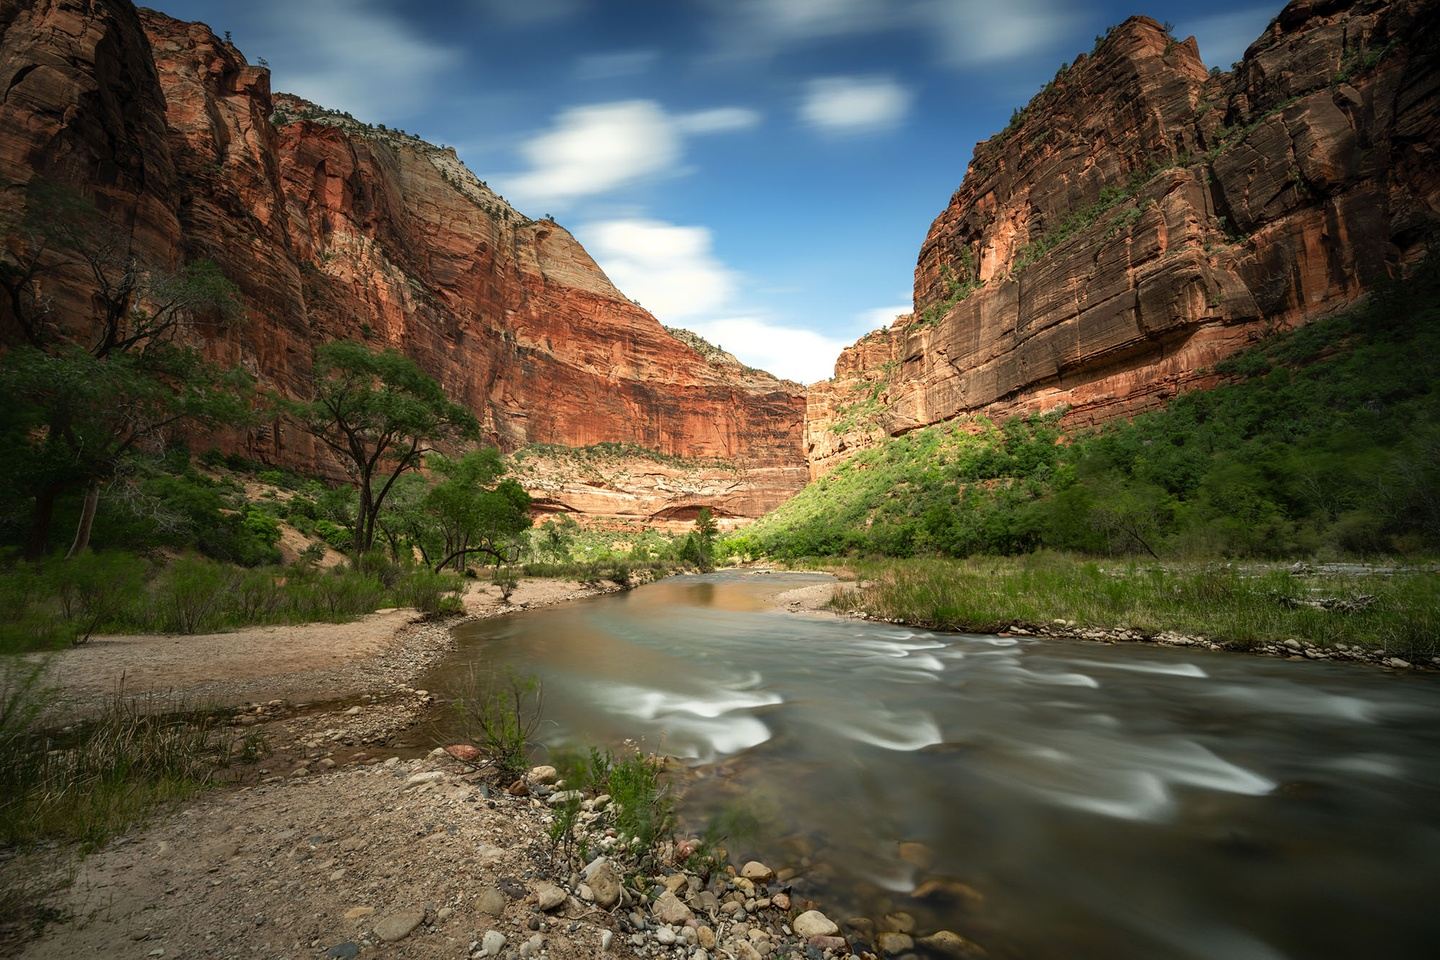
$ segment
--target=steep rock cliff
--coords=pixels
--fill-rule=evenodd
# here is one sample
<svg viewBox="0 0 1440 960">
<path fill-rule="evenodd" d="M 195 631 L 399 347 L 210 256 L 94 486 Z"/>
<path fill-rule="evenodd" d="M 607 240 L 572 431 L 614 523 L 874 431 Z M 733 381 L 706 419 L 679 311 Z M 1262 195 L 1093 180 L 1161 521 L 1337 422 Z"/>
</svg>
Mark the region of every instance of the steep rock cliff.
<svg viewBox="0 0 1440 960">
<path fill-rule="evenodd" d="M 725 462 L 712 480 L 727 490 L 725 512 L 747 517 L 771 508 L 803 485 L 806 473 L 802 444 L 803 394 L 799 386 L 736 365 L 712 362 L 623 295 L 563 226 L 522 216 L 464 167 L 454 152 L 269 91 L 270 76 L 204 25 L 187 23 L 116 0 L 3 0 L 0 11 L 0 173 L 9 207 L 21 202 L 20 186 L 38 175 L 81 191 L 126 232 L 141 259 L 160 268 L 209 257 L 242 289 L 245 318 L 230 328 L 192 333 L 214 358 L 238 364 L 288 395 L 304 395 L 315 344 L 343 337 L 404 350 L 480 418 L 488 439 L 509 451 L 534 444 L 620 443 L 666 456 Z M 329 465 L 303 434 L 278 422 L 229 442 L 269 461 L 313 469 Z M 686 491 L 615 490 L 612 507 L 623 515 L 644 516 L 696 506 L 710 487 L 702 483 Z M 90 316 L 82 279 L 61 273 L 46 290 L 74 327 Z"/>
<path fill-rule="evenodd" d="M 1152 20 L 1132 17 L 1061 72 L 1000 134 L 978 145 L 963 182 L 929 231 L 915 268 L 914 313 L 845 351 L 832 384 L 811 389 L 807 433 L 812 472 L 816 476 L 871 439 L 974 412 L 1002 415 L 1067 406 L 1069 423 L 1085 424 L 1150 408 L 1181 391 L 1215 383 L 1214 363 L 1271 331 L 1341 306 L 1421 256 L 1440 217 L 1440 68 L 1440 5 L 1431 0 L 1300 0 L 1285 7 L 1231 73 L 1206 70 L 1193 39 L 1178 41 Z M 880 383 L 868 433 L 836 431 L 837 395 L 859 381 Z M 872 356 L 892 364 L 881 372 Z"/>
</svg>

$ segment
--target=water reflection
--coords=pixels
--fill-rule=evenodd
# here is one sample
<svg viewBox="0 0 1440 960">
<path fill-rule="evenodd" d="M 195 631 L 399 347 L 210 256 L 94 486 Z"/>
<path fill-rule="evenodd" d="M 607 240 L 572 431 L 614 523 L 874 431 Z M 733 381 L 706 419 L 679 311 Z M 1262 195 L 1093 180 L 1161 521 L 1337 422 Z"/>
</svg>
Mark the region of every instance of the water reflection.
<svg viewBox="0 0 1440 960">
<path fill-rule="evenodd" d="M 1143 958 L 1429 956 L 1440 927 L 1428 904 L 1440 871 L 1440 690 L 1430 677 L 1394 677 L 1362 668 L 1175 650 L 958 635 L 772 612 L 768 595 L 816 580 L 815 576 L 719 574 L 670 580 L 629 593 L 467 626 L 458 651 L 425 685 L 441 691 L 473 661 L 540 674 L 554 741 L 616 742 L 630 737 L 699 765 L 683 811 L 695 823 L 741 809 L 759 820 L 730 846 L 802 870 L 797 891 L 823 896 L 827 908 L 876 916 L 894 908 L 913 912 L 923 926 L 956 928 L 1003 957 Z"/>
</svg>

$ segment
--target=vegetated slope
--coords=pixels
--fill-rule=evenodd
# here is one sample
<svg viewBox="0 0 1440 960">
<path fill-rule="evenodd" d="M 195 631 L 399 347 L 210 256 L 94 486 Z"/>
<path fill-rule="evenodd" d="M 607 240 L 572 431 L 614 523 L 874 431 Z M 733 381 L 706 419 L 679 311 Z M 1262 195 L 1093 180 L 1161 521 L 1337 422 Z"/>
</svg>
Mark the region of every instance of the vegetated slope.
<svg viewBox="0 0 1440 960">
<path fill-rule="evenodd" d="M 814 477 L 876 439 L 961 416 L 1043 412 L 1065 406 L 1068 424 L 1089 424 L 1154 408 L 1182 391 L 1214 385 L 1213 365 L 1279 326 L 1292 326 L 1341 306 L 1424 256 L 1440 209 L 1440 5 L 1433 0 L 1307 0 L 1286 5 L 1231 72 L 1207 71 L 1193 38 L 1181 41 L 1148 17 L 1133 17 L 1098 39 L 1093 50 L 1062 69 L 1002 132 L 977 146 L 962 184 L 929 229 L 915 269 L 914 313 L 856 343 L 837 364 L 835 381 L 809 391 L 807 449 Z"/>
<path fill-rule="evenodd" d="M 402 349 L 480 419 L 486 438 L 510 451 L 534 444 L 624 443 L 674 456 L 728 460 L 724 484 L 738 466 L 744 476 L 725 504 L 728 514 L 757 515 L 798 489 L 806 475 L 802 444 L 803 390 L 760 371 L 711 361 L 619 291 L 568 231 L 551 220 L 526 218 L 467 169 L 452 150 L 269 90 L 271 75 L 201 23 L 186 23 L 120 0 L 73 4 L 17 0 L 0 11 L 0 214 L 16 214 L 28 195 L 21 187 L 39 178 L 89 198 L 117 228 L 143 267 L 162 269 L 211 258 L 241 290 L 245 318 L 228 328 L 197 327 L 191 335 L 214 360 L 243 367 L 287 396 L 307 395 L 315 345 L 337 338 Z M 306 434 L 280 419 L 248 432 L 219 438 L 230 451 L 307 472 L 339 473 Z M 47 274 L 45 295 L 64 325 L 81 335 L 94 320 L 88 277 L 78 268 Z M 640 490 L 626 511 L 642 516 L 682 504 Z M 7 303 L 0 302 L 0 345 L 15 337 Z"/>
<path fill-rule="evenodd" d="M 853 552 L 895 555 L 1013 553 L 1044 547 L 1111 553 L 1248 556 L 1436 550 L 1440 543 L 1440 270 L 1433 258 L 1407 280 L 1385 285 L 1359 305 L 1271 338 L 1216 365 L 1222 386 L 1177 397 L 1163 409 L 1061 436 L 1061 411 L 996 423 L 981 417 L 959 419 L 884 440 L 840 465 L 729 543 L 732 552 L 795 557 Z"/>
</svg>

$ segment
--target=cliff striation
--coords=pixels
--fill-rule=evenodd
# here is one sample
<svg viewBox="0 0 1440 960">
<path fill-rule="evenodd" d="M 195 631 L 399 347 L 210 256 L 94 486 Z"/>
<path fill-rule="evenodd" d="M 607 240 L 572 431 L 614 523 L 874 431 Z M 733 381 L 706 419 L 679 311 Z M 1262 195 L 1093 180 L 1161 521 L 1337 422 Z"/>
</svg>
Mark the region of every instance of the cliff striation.
<svg viewBox="0 0 1440 960">
<path fill-rule="evenodd" d="M 680 490 L 649 484 L 612 491 L 607 510 L 636 518 L 697 508 L 711 489 L 725 489 L 725 513 L 752 517 L 780 503 L 806 481 L 801 387 L 703 354 L 618 291 L 573 236 L 556 222 L 525 218 L 464 167 L 453 151 L 270 91 L 270 76 L 203 24 L 187 23 L 116 0 L 3 0 L 0 10 L 0 175 L 9 212 L 25 195 L 18 187 L 38 176 L 84 193 L 118 226 L 141 261 L 161 268 L 211 258 L 242 290 L 245 319 L 226 329 L 196 329 L 192 334 L 213 358 L 243 366 L 267 385 L 294 396 L 306 393 L 314 345 L 341 337 L 404 350 L 477 415 L 489 440 L 510 451 L 537 444 L 578 447 L 610 442 L 665 457 L 715 462 L 714 476 Z M 278 422 L 225 442 L 263 460 L 310 469 L 329 466 L 304 435 Z M 58 315 L 81 328 L 92 312 L 81 276 L 61 273 L 46 288 Z"/>
<path fill-rule="evenodd" d="M 969 413 L 1004 415 L 1067 407 L 1067 422 L 1081 425 L 1149 409 L 1182 391 L 1215 383 L 1214 363 L 1266 334 L 1344 305 L 1422 256 L 1440 220 L 1440 5 L 1431 0 L 1297 0 L 1284 8 L 1231 72 L 1207 71 L 1193 38 L 1180 42 L 1152 19 L 1133 17 L 1097 40 L 1094 50 L 1066 67 L 997 135 L 977 145 L 962 184 L 929 229 L 915 270 L 914 313 L 863 339 L 841 355 L 834 380 L 810 389 L 806 449 L 815 476 L 876 439 Z"/>
</svg>

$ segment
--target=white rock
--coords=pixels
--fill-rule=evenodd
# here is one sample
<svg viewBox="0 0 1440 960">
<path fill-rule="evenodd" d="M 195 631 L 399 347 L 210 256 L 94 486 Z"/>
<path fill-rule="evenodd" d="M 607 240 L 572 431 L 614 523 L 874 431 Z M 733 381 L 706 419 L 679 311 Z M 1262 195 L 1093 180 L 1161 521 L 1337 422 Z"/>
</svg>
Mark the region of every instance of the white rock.
<svg viewBox="0 0 1440 960">
<path fill-rule="evenodd" d="M 528 778 L 532 781 L 539 784 L 553 784 L 558 778 L 558 773 L 555 767 L 548 765 L 542 765 L 532 768 L 529 772 Z"/>
<path fill-rule="evenodd" d="M 506 936 L 494 930 L 490 930 L 484 934 L 481 942 L 484 957 L 497 957 L 507 942 Z"/>
<path fill-rule="evenodd" d="M 431 783 L 435 783 L 443 781 L 447 775 L 440 771 L 430 771 L 415 774 L 407 779 L 402 789 L 408 790 Z"/>
<path fill-rule="evenodd" d="M 811 910 L 801 914 L 794 919 L 793 926 L 796 933 L 805 938 L 817 936 L 836 936 L 839 932 L 838 926 L 821 912 L 815 910 Z"/>
<path fill-rule="evenodd" d="M 607 929 L 602 931 L 601 938 L 601 948 L 602 952 L 609 950 L 613 940 L 613 932 Z"/>
</svg>

